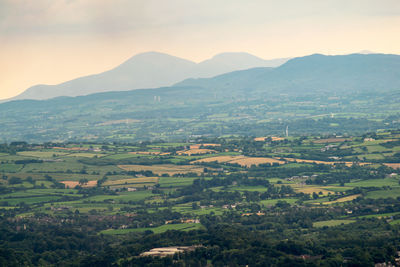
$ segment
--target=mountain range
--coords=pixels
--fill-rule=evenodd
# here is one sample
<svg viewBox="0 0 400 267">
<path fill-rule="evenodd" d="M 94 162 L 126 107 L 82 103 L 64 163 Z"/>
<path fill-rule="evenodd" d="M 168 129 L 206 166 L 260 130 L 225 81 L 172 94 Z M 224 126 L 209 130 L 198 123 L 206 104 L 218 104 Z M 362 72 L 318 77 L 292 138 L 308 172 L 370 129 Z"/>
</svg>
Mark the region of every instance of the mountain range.
<svg viewBox="0 0 400 267">
<path fill-rule="evenodd" d="M 188 78 L 210 77 L 229 72 L 257 67 L 275 67 L 286 62 L 288 59 L 283 58 L 281 59 L 265 60 L 246 53 L 225 53 L 219 54 L 210 59 L 197 63 L 188 60 L 157 52 L 148 52 L 134 56 L 115 68 L 101 73 L 78 78 L 56 85 L 37 85 L 29 88 L 25 91 L 10 100 L 23 99 L 48 99 L 61 96 L 77 96 L 110 91 L 119 91 L 148 88 L 155 88 L 163 86 L 169 86 Z"/>
<path fill-rule="evenodd" d="M 245 135 L 264 136 L 268 134 L 281 134 L 288 124 L 292 133 L 304 134 L 312 132 L 322 134 L 374 131 L 378 129 L 400 128 L 400 56 L 381 54 L 356 54 L 341 56 L 328 56 L 317 54 L 304 57 L 292 59 L 278 67 L 263 67 L 231 72 L 210 78 L 187 79 L 169 87 L 89 94 L 85 96 L 61 97 L 45 100 L 24 100 L 10 101 L 0 104 L 0 141 L 25 140 L 32 142 L 41 142 L 55 140 L 84 140 L 127 141 L 156 139 L 173 140 L 196 136 Z"/>
<path fill-rule="evenodd" d="M 229 73 L 206 79 L 202 78 L 198 79 L 188 79 L 182 82 L 176 84 L 176 86 L 193 86 L 207 88 L 213 88 L 217 90 L 241 91 L 249 95 L 256 92 L 263 94 L 284 93 L 314 93 L 319 91 L 330 92 L 334 94 L 341 92 L 373 91 L 378 92 L 400 89 L 400 56 L 387 54 L 357 54 L 333 56 L 329 56 L 318 54 L 310 55 L 310 56 L 295 58 L 276 68 L 257 68 Z"/>
</svg>

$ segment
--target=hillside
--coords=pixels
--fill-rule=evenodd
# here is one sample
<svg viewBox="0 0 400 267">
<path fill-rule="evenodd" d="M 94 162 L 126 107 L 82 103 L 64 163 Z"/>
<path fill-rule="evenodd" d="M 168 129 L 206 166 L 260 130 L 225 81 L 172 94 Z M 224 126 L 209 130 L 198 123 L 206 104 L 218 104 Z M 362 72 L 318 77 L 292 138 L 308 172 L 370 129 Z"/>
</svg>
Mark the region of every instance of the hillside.
<svg viewBox="0 0 400 267">
<path fill-rule="evenodd" d="M 373 91 L 377 92 L 400 89 L 400 56 L 396 55 L 374 54 L 362 55 L 364 54 L 356 54 L 341 56 L 328 56 L 317 54 L 299 58 L 291 59 L 286 63 L 276 68 L 262 68 L 236 72 L 218 76 L 210 79 L 189 79 L 177 84 L 180 86 L 201 86 L 207 88 L 212 88 L 222 90 L 229 88 L 231 90 L 246 90 L 246 93 L 252 92 L 265 93 L 309 93 L 317 91 L 337 93 L 340 92 Z"/>
<path fill-rule="evenodd" d="M 242 71 L 238 71 L 207 79 L 188 80 L 174 86 L 150 89 L 100 93 L 76 97 L 63 97 L 41 101 L 33 100 L 13 101 L 0 104 L 1 141 L 21 140 L 36 141 L 65 140 L 107 140 L 118 141 L 187 138 L 191 136 L 248 135 L 283 134 L 287 125 L 292 134 L 303 134 L 311 132 L 324 134 L 337 133 L 356 133 L 381 129 L 398 128 L 400 119 L 400 57 L 393 55 L 366 55 L 330 56 L 314 55 L 306 57 L 294 59 L 277 68 L 258 68 Z"/>
</svg>

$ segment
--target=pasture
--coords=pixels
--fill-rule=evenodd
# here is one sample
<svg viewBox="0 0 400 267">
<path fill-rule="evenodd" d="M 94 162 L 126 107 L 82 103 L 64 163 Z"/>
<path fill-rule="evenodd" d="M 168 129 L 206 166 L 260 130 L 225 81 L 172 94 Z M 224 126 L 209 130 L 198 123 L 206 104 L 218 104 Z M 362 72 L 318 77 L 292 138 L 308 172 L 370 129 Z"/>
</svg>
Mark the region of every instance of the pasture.
<svg viewBox="0 0 400 267">
<path fill-rule="evenodd" d="M 158 175 L 167 174 L 171 176 L 175 174 L 180 174 L 195 173 L 200 174 L 204 172 L 204 168 L 199 166 L 191 165 L 183 165 L 163 164 L 160 164 L 156 165 L 118 165 L 118 167 L 126 171 L 134 171 L 138 172 L 143 171 L 151 171 L 155 174 Z"/>
<path fill-rule="evenodd" d="M 169 230 L 178 230 L 183 231 L 198 230 L 204 228 L 201 224 L 190 223 L 186 224 L 185 223 L 183 224 L 168 224 L 157 227 L 140 228 L 122 229 L 110 229 L 102 231 L 99 233 L 101 234 L 118 235 L 125 234 L 133 232 L 142 232 L 150 230 L 154 233 L 161 233 L 165 232 Z"/>
<path fill-rule="evenodd" d="M 319 228 L 322 227 L 326 226 L 329 227 L 337 226 L 352 223 L 356 221 L 354 220 L 343 219 L 341 220 L 331 220 L 315 222 L 313 223 L 313 227 Z"/>
<path fill-rule="evenodd" d="M 400 188 L 392 188 L 394 189 L 383 190 L 371 191 L 367 193 L 365 197 L 368 198 L 376 199 L 383 198 L 381 199 L 390 198 L 396 198 L 400 196 Z"/>
<path fill-rule="evenodd" d="M 387 177 L 389 178 L 380 179 L 360 180 L 353 180 L 352 182 L 348 183 L 345 184 L 346 187 L 381 187 L 385 186 L 398 187 L 399 185 L 399 179 L 397 178 Z"/>
<path fill-rule="evenodd" d="M 341 203 L 351 201 L 361 196 L 360 194 L 356 194 L 356 195 L 347 196 L 345 197 L 339 198 L 333 201 L 331 201 L 323 202 L 324 205 L 329 205 L 337 203 Z"/>
<path fill-rule="evenodd" d="M 142 177 L 140 178 L 134 178 L 115 180 L 109 180 L 102 184 L 105 186 L 126 185 L 147 184 L 153 184 L 158 183 L 158 177 Z"/>
<path fill-rule="evenodd" d="M 177 187 L 186 186 L 192 184 L 194 179 L 198 179 L 197 178 L 185 177 L 160 177 L 159 180 L 159 184 L 161 188 Z"/>
<path fill-rule="evenodd" d="M 261 200 L 259 203 L 265 206 L 273 206 L 279 202 L 282 201 L 286 202 L 290 204 L 292 204 L 297 203 L 295 202 L 299 200 L 296 198 L 283 198 L 279 199 L 273 199 Z"/>
<path fill-rule="evenodd" d="M 214 162 L 223 163 L 238 164 L 243 167 L 250 167 L 253 165 L 268 164 L 266 163 L 273 164 L 283 164 L 286 162 L 276 159 L 272 158 L 258 157 L 236 156 L 217 156 L 215 157 L 211 157 L 197 160 L 190 162 L 193 163 L 201 163 Z"/>
<path fill-rule="evenodd" d="M 24 151 L 22 152 L 18 152 L 18 155 L 26 156 L 30 157 L 43 158 L 54 158 L 67 155 L 70 153 L 61 152 L 49 151 Z"/>
</svg>

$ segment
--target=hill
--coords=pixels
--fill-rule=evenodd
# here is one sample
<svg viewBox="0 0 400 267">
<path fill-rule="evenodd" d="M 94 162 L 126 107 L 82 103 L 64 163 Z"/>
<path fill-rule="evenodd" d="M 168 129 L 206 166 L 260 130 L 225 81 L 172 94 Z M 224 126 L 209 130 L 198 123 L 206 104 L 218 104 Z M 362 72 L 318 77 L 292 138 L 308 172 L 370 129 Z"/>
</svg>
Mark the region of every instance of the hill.
<svg viewBox="0 0 400 267">
<path fill-rule="evenodd" d="M 23 140 L 33 141 L 68 140 L 94 140 L 121 141 L 164 139 L 184 139 L 197 136 L 244 135 L 264 136 L 268 134 L 282 135 L 288 125 L 290 134 L 301 134 L 318 133 L 322 134 L 343 133 L 353 133 L 398 128 L 400 120 L 400 57 L 395 55 L 361 55 L 333 56 L 314 55 L 306 57 L 293 59 L 278 68 L 257 68 L 234 72 L 207 79 L 190 79 L 171 87 L 114 92 L 108 92 L 76 97 L 62 97 L 40 101 L 34 100 L 12 101 L 0 105 L 0 141 Z"/>
<path fill-rule="evenodd" d="M 77 96 L 110 91 L 120 91 L 147 88 L 155 88 L 163 86 L 169 86 L 175 83 L 191 77 L 210 77 L 231 71 L 263 66 L 276 66 L 285 62 L 287 59 L 265 60 L 246 53 L 225 53 L 217 55 L 213 58 L 197 64 L 191 61 L 161 53 L 155 52 L 148 52 L 134 56 L 115 68 L 111 70 L 101 73 L 78 78 L 56 85 L 38 85 L 31 87 L 13 99 L 48 99 L 61 96 Z"/>
<path fill-rule="evenodd" d="M 317 92 L 329 92 L 336 93 L 340 92 L 373 91 L 377 92 L 400 89 L 400 56 L 396 55 L 374 54 L 356 54 L 341 56 L 328 56 L 317 54 L 314 55 L 291 59 L 286 63 L 276 68 L 261 68 L 235 72 L 214 77 L 210 79 L 189 79 L 177 84 L 179 86 L 199 86 L 207 88 L 212 88 L 220 90 L 230 89 L 241 91 L 248 93 L 294 93 L 301 94 Z"/>
</svg>

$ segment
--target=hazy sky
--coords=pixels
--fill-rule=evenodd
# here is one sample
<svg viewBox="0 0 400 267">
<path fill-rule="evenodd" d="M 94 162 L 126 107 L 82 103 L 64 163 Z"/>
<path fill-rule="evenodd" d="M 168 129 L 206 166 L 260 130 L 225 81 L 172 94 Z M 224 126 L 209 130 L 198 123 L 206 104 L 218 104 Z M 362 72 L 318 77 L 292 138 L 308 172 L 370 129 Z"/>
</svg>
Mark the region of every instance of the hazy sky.
<svg viewBox="0 0 400 267">
<path fill-rule="evenodd" d="M 148 51 L 158 51 L 200 62 L 220 52 L 242 51 L 251 53 L 266 59 L 284 57 L 300 56 L 314 53 L 343 54 L 366 50 L 378 52 L 400 54 L 400 0 L 195 0 L 19 0 L 0 0 L 0 99 L 11 97 L 36 84 L 55 84 L 81 76 L 101 72 L 117 65 L 137 53 Z"/>
</svg>

